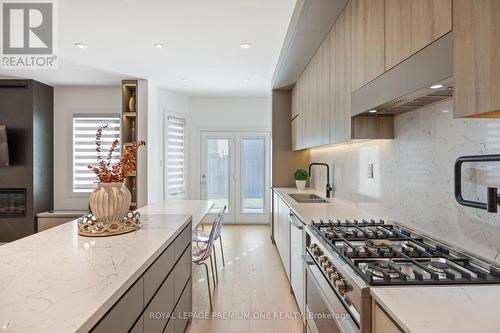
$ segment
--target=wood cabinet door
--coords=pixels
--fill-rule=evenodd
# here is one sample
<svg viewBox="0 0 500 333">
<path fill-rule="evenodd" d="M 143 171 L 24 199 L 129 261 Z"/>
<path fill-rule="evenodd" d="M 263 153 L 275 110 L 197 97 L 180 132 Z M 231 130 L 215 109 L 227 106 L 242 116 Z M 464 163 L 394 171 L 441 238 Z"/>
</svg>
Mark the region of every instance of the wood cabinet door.
<svg viewBox="0 0 500 333">
<path fill-rule="evenodd" d="M 291 92 L 291 112 L 290 116 L 291 126 L 291 147 L 293 151 L 297 150 L 298 145 L 297 144 L 297 122 L 296 124 L 295 119 L 298 115 L 297 96 L 298 95 L 297 90 L 297 82 L 292 89 Z"/>
<path fill-rule="evenodd" d="M 323 145 L 329 143 L 329 136 L 330 128 L 329 123 L 330 113 L 329 108 L 330 110 L 330 35 L 327 36 L 318 50 L 318 58 L 316 74 L 317 90 L 317 100 L 316 127 L 317 134 L 316 139 L 316 145 Z"/>
<path fill-rule="evenodd" d="M 330 117 L 330 143 L 335 143 L 350 140 L 351 136 L 351 51 L 350 43 L 351 39 L 351 8 L 349 2 L 338 18 L 330 33 Z"/>
<path fill-rule="evenodd" d="M 309 148 L 315 146 L 315 117 L 316 111 L 315 104 L 316 98 L 315 94 L 314 69 L 317 58 L 318 57 L 314 56 L 309 63 L 306 68 L 303 74 L 305 87 L 304 88 L 304 104 L 303 111 L 305 118 L 305 148 Z"/>
<path fill-rule="evenodd" d="M 452 30 L 452 0 L 385 0 L 385 65 L 386 71 L 439 38 Z"/>
<path fill-rule="evenodd" d="M 495 116 L 500 116 L 500 0 L 482 0 L 478 1 L 464 0 L 453 0 L 453 26 L 454 50 L 453 54 L 454 68 L 454 89 L 453 93 L 454 107 L 454 117 Z"/>
<path fill-rule="evenodd" d="M 377 303 L 373 302 L 372 319 L 372 333 L 403 333 L 387 314 L 383 311 Z"/>
<path fill-rule="evenodd" d="M 351 0 L 351 14 L 352 12 L 351 33 L 352 60 L 351 67 L 352 78 L 351 85 L 351 92 L 355 91 L 378 76 L 384 73 L 385 69 L 385 19 L 384 0 Z"/>
</svg>

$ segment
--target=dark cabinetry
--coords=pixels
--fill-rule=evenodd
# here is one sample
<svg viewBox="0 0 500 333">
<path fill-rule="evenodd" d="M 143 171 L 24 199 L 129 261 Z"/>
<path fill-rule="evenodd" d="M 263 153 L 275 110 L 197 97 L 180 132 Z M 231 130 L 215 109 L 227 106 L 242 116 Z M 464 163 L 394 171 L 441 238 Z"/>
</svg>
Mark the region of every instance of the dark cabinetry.
<svg viewBox="0 0 500 333">
<path fill-rule="evenodd" d="M 9 150 L 10 165 L 6 167 L 0 167 L 0 189 L 7 199 L 8 195 L 7 190 L 17 193 L 26 193 L 22 200 L 22 207 L 18 207 L 20 200 L 15 201 L 17 207 L 4 207 L 7 214 L 0 213 L 0 242 L 12 241 L 33 234 L 36 230 L 36 214 L 53 208 L 53 88 L 39 82 L 31 80 L 0 80 L 0 124 L 6 125 Z M 20 214 L 12 214 L 13 209 L 17 211 L 24 211 Z M 7 200 L 1 201 L 11 205 L 11 201 Z"/>
</svg>

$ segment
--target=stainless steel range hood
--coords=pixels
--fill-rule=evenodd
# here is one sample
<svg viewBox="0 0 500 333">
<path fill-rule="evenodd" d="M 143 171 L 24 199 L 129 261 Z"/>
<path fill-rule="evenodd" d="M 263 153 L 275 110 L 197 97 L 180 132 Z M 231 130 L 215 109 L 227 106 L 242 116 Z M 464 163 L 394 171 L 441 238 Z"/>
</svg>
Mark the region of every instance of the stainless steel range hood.
<svg viewBox="0 0 500 333">
<path fill-rule="evenodd" d="M 413 110 L 451 98 L 453 94 L 452 80 L 453 70 L 452 54 L 453 50 L 453 40 L 452 31 L 370 82 L 356 91 L 351 95 L 352 107 L 352 116 L 363 115 L 396 114 Z M 431 89 L 430 86 L 440 85 L 443 87 Z M 370 110 L 377 110 L 377 113 L 369 113 Z"/>
</svg>

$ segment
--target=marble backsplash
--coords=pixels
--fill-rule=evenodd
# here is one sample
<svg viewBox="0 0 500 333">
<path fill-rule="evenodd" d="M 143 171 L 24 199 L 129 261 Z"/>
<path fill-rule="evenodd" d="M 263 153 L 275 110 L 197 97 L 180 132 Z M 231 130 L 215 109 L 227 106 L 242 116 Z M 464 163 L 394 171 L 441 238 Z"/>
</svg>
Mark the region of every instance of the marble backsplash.
<svg viewBox="0 0 500 333">
<path fill-rule="evenodd" d="M 332 174 L 336 197 L 366 203 L 373 203 L 374 214 L 383 218 L 401 222 L 489 259 L 500 263 L 500 213 L 492 214 L 482 210 L 461 206 L 454 200 L 454 182 L 453 169 L 456 158 L 465 155 L 500 154 L 500 119 L 452 119 L 452 101 L 446 101 L 423 109 L 395 116 L 395 140 L 374 140 L 316 148 L 311 150 L 311 162 L 324 162 L 332 166 Z M 500 186 L 500 164 L 463 164 L 463 195 L 465 199 L 485 201 L 486 186 Z M 316 189 L 323 189 L 325 185 L 324 169 L 316 168 L 312 173 L 312 181 L 310 185 Z M 368 177 L 368 165 L 373 163 L 373 178 Z"/>
</svg>

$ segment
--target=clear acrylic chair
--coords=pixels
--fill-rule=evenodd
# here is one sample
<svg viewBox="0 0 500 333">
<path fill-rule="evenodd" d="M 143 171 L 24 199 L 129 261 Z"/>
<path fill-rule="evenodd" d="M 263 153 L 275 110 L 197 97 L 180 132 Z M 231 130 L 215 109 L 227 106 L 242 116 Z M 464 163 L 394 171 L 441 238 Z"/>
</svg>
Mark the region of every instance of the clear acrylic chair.
<svg viewBox="0 0 500 333">
<path fill-rule="evenodd" d="M 196 242 L 207 243 L 210 237 L 211 232 L 215 230 L 215 240 L 219 239 L 221 255 L 223 264 L 223 267 L 225 267 L 225 260 L 222 241 L 221 233 L 222 229 L 222 225 L 224 214 L 227 208 L 225 205 L 219 212 L 214 220 L 211 231 L 209 232 L 202 230 L 194 230 L 192 236 L 192 241 Z M 214 282 L 218 282 L 218 273 L 216 251 L 216 247 L 213 243 L 213 250 L 215 265 L 215 277 Z"/>
<path fill-rule="evenodd" d="M 203 265 L 205 268 L 207 283 L 209 299 L 210 308 L 210 312 L 212 312 L 212 299 L 210 283 L 209 271 L 206 262 L 207 259 L 210 259 L 212 268 L 212 275 L 213 273 L 212 252 L 214 244 L 216 237 L 217 229 L 213 228 L 208 236 L 207 242 L 204 242 L 202 246 L 198 246 L 194 245 L 192 247 L 192 262 L 197 265 Z M 215 282 L 214 287 L 215 289 Z"/>
</svg>

